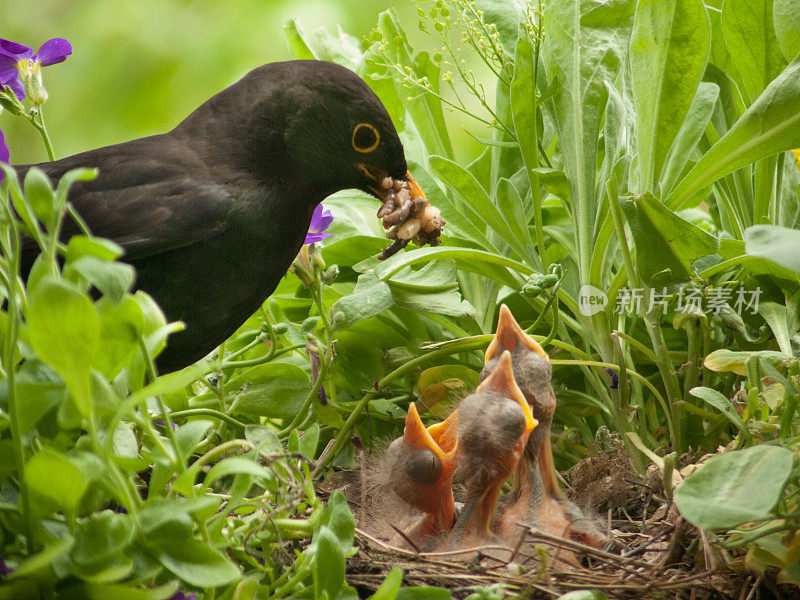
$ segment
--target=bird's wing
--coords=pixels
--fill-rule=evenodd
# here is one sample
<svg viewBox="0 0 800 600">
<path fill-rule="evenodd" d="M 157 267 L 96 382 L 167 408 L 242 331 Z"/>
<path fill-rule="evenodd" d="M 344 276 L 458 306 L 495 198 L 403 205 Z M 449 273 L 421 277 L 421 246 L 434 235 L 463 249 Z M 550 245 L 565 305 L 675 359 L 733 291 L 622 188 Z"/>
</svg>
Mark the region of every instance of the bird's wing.
<svg viewBox="0 0 800 600">
<path fill-rule="evenodd" d="M 236 208 L 236 199 L 228 189 L 210 180 L 206 166 L 190 154 L 164 143 L 144 143 L 155 138 L 146 139 L 99 149 L 50 163 L 38 165 L 55 182 L 69 170 L 79 167 L 98 167 L 100 176 L 93 181 L 75 183 L 67 197 L 94 235 L 112 240 L 124 248 L 126 260 L 133 261 L 158 254 L 216 236 L 226 229 Z M 68 217 L 63 224 L 62 241 L 79 232 L 77 224 Z M 24 252 L 39 253 L 32 240 L 24 240 Z"/>
</svg>

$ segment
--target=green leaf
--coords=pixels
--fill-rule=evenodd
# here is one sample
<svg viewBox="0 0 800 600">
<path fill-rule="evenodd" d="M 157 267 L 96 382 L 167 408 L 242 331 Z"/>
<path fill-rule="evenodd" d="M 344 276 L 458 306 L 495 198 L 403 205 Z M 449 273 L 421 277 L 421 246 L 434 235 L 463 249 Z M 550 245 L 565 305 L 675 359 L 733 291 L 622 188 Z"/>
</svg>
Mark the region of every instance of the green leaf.
<svg viewBox="0 0 800 600">
<path fill-rule="evenodd" d="M 270 470 L 254 461 L 250 459 L 242 457 L 232 457 L 223 460 L 216 464 L 209 472 L 205 478 L 204 484 L 209 487 L 216 481 L 221 478 L 233 474 L 247 474 L 268 479 L 273 479 L 274 475 Z"/>
<path fill-rule="evenodd" d="M 354 292 L 340 299 L 330 308 L 330 317 L 332 326 L 335 331 L 341 331 L 360 321 L 374 316 L 393 306 L 394 302 L 391 290 L 387 284 L 377 278 L 373 271 L 359 276 Z"/>
<path fill-rule="evenodd" d="M 290 51 L 294 58 L 308 60 L 317 58 L 313 51 L 306 41 L 304 33 L 297 19 L 293 18 L 286 21 L 284 25 L 284 31 Z"/>
<path fill-rule="evenodd" d="M 174 596 L 180 586 L 179 581 L 171 581 L 158 587 L 146 588 L 132 587 L 128 585 L 101 583 L 83 583 L 69 587 L 63 593 L 64 600 L 107 600 L 111 599 L 118 600 L 168 600 Z M 60 591 L 59 598 L 63 597 Z"/>
<path fill-rule="evenodd" d="M 702 137 L 713 113 L 719 94 L 719 87 L 713 83 L 701 82 L 698 87 L 685 119 L 680 128 L 671 147 L 661 175 L 660 187 L 662 196 L 668 194 L 683 171 L 684 167 L 692 157 L 696 148 Z"/>
<path fill-rule="evenodd" d="M 690 265 L 696 259 L 717 252 L 720 242 L 713 236 L 678 216 L 662 204 L 652 195 L 648 193 L 633 199 L 621 199 L 621 203 L 635 242 L 638 267 L 645 282 L 654 287 L 690 281 L 693 273 Z"/>
<path fill-rule="evenodd" d="M 52 563 L 62 558 L 70 551 L 74 544 L 74 538 L 68 534 L 63 537 L 52 544 L 47 546 L 40 552 L 22 562 L 17 569 L 6 576 L 9 580 L 24 578 L 34 576 L 48 572 L 52 569 Z"/>
<path fill-rule="evenodd" d="M 104 510 L 78 522 L 75 532 L 75 546 L 72 553 L 72 558 L 76 563 L 87 565 L 105 562 L 128 547 L 133 541 L 135 537 L 134 523 L 130 517 L 108 510 Z"/>
<path fill-rule="evenodd" d="M 429 263 L 417 270 L 404 269 L 386 281 L 395 289 L 405 289 L 418 292 L 428 292 L 447 291 L 459 286 L 456 277 L 456 267 L 455 262 L 442 260 Z"/>
<path fill-rule="evenodd" d="M 800 11 L 798 11 L 796 0 L 775 0 L 773 4 L 773 17 L 775 33 L 780 48 L 786 61 L 792 61 L 800 52 Z"/>
<path fill-rule="evenodd" d="M 706 402 L 721 412 L 730 422 L 734 424 L 745 437 L 749 437 L 749 433 L 744 423 L 739 415 L 734 408 L 730 400 L 718 391 L 707 387 L 696 387 L 689 390 L 689 394 Z"/>
<path fill-rule="evenodd" d="M 105 261 L 111 261 L 120 258 L 124 253 L 123 248 L 114 242 L 110 240 L 102 238 L 91 238 L 81 235 L 75 235 L 68 241 L 65 259 L 67 263 L 74 262 L 85 256 L 93 256 Z"/>
<path fill-rule="evenodd" d="M 483 232 L 489 227 L 516 252 L 521 256 L 526 256 L 527 249 L 522 240 L 517 238 L 487 192 L 470 172 L 451 160 L 440 156 L 430 156 L 429 165 L 436 176 L 443 181 L 454 194 L 455 205 L 456 209 L 469 220 L 476 229 Z"/>
<path fill-rule="evenodd" d="M 87 488 L 88 480 L 83 471 L 68 457 L 51 448 L 45 447 L 33 456 L 27 463 L 25 469 L 25 480 L 30 490 L 68 512 L 74 512 Z"/>
<path fill-rule="evenodd" d="M 241 575 L 238 567 L 228 559 L 202 542 L 190 537 L 185 539 L 161 540 L 157 547 L 159 562 L 171 572 L 184 581 L 192 585 L 203 588 L 217 587 L 228 584 L 238 579 Z"/>
<path fill-rule="evenodd" d="M 77 279 L 76 274 L 79 275 L 99 290 L 103 295 L 108 297 L 115 302 L 119 302 L 125 293 L 131 289 L 135 278 L 135 270 L 131 265 L 119 262 L 108 261 L 89 255 L 85 255 L 72 262 L 68 263 L 64 269 L 64 277 L 73 281 Z"/>
<path fill-rule="evenodd" d="M 53 219 L 55 214 L 55 196 L 51 181 L 43 171 L 37 167 L 30 168 L 25 176 L 24 185 L 24 192 L 31 207 L 37 216 L 46 226 L 48 230 L 52 230 L 55 224 Z"/>
<path fill-rule="evenodd" d="M 686 116 L 705 69 L 710 47 L 710 29 L 709 20 L 702 0 L 638 0 L 631 38 L 630 57 L 633 98 L 636 114 L 636 130 L 640 176 L 639 191 L 655 191 L 654 183 L 658 181 L 669 150 Z"/>
<path fill-rule="evenodd" d="M 203 438 L 208 430 L 214 425 L 213 421 L 202 419 L 194 419 L 179 427 L 175 432 L 175 437 L 178 445 L 184 455 L 192 454 L 196 446 Z"/>
<path fill-rule="evenodd" d="M 338 541 L 332 531 L 327 526 L 322 526 L 314 536 L 315 548 L 313 563 L 313 572 L 314 594 L 315 599 L 320 600 L 325 598 L 332 599 L 336 598 L 344 581 L 345 567 L 345 558 Z"/>
<path fill-rule="evenodd" d="M 402 28 L 394 10 L 390 9 L 380 14 L 378 20 L 378 29 L 386 46 L 387 53 L 392 60 L 400 64 L 403 68 L 411 67 L 418 77 L 427 77 L 435 92 L 439 92 L 440 70 L 431 60 L 427 53 L 421 52 L 412 58 L 412 49 Z M 406 109 L 412 120 L 420 137 L 429 153 L 447 156 L 453 156 L 451 143 L 444 118 L 441 100 L 428 93 L 423 93 L 410 102 L 406 103 Z"/>
<path fill-rule="evenodd" d="M 251 385 L 241 393 L 234 413 L 255 417 L 265 416 L 269 418 L 290 419 L 294 417 L 301 407 L 311 389 L 311 384 L 308 376 L 305 371 L 294 365 L 285 363 L 268 363 L 254 368 L 248 371 Z"/>
<path fill-rule="evenodd" d="M 474 4 L 483 14 L 483 19 L 486 24 L 493 24 L 497 29 L 500 41 L 505 51 L 509 56 L 513 56 L 524 4 L 516 0 L 475 0 Z"/>
<path fill-rule="evenodd" d="M 592 232 L 597 215 L 596 176 L 598 160 L 598 137 L 608 95 L 607 85 L 617 80 L 623 68 L 635 2 L 621 0 L 610 2 L 576 2 L 572 0 L 556 0 L 548 3 L 544 18 L 544 28 L 547 33 L 542 48 L 543 58 L 548 81 L 558 80 L 559 84 L 548 106 L 551 112 L 564 162 L 564 170 L 570 183 L 574 222 L 577 227 L 579 277 L 588 281 L 592 247 Z"/>
<path fill-rule="evenodd" d="M 467 301 L 462 299 L 460 292 L 456 289 L 437 293 L 418 293 L 410 290 L 400 289 L 392 289 L 392 296 L 396 304 L 401 307 L 417 311 L 428 311 L 452 317 L 473 317 L 477 314 L 475 308 Z"/>
<path fill-rule="evenodd" d="M 104 374 L 111 381 L 131 360 L 138 349 L 138 341 L 143 331 L 144 325 L 144 316 L 139 303 L 132 296 L 127 296 L 120 302 L 116 303 L 105 297 L 100 299 L 95 305 L 100 327 L 99 338 L 99 348 L 93 360 L 92 367 Z"/>
<path fill-rule="evenodd" d="M 798 57 L 773 81 L 736 122 L 703 156 L 673 190 L 664 202 L 672 209 L 680 208 L 699 191 L 717 179 L 745 165 L 774 154 L 795 148 L 800 147 L 800 113 L 797 109 L 797 99 L 800 95 L 800 57 Z"/>
<path fill-rule="evenodd" d="M 800 275 L 800 231 L 793 229 L 771 225 L 756 225 L 745 229 L 745 252 L 749 255 L 762 258 Z"/>
<path fill-rule="evenodd" d="M 421 248 L 397 254 L 376 268 L 375 272 L 378 278 L 385 280 L 390 278 L 404 268 L 411 265 L 436 259 L 453 259 L 460 269 L 476 273 L 494 279 L 515 289 L 520 289 L 521 284 L 507 269 L 514 271 L 523 276 L 531 275 L 534 271 L 524 264 L 497 254 L 475 249 L 442 246 L 431 248 Z"/>
<path fill-rule="evenodd" d="M 327 527 L 334 535 L 341 547 L 341 552 L 346 556 L 351 553 L 354 540 L 355 525 L 355 521 L 344 494 L 341 490 L 336 490 L 330 497 L 327 502 L 320 518 L 319 525 Z"/>
<path fill-rule="evenodd" d="M 710 459 L 697 471 L 688 477 L 676 488 L 674 497 L 677 506 L 687 520 L 698 527 L 712 529 L 729 529 L 748 522 L 769 517 L 771 510 L 777 503 L 792 470 L 793 454 L 790 450 L 775 446 L 762 445 L 734 452 L 728 452 Z"/>
<path fill-rule="evenodd" d="M 22 434 L 28 433 L 46 413 L 62 402 L 66 395 L 65 387 L 55 376 L 51 376 L 54 380 L 43 373 L 44 367 L 36 361 L 26 361 L 17 373 L 15 378 L 16 394 L 25 401 L 19 403 L 18 410 L 19 426 Z M 0 383 L 0 397 L 3 401 L 7 401 L 8 389 L 8 379 L 2 379 Z"/>
<path fill-rule="evenodd" d="M 752 104 L 770 82 L 776 78 L 786 66 L 787 62 L 780 50 L 773 25 L 773 1 L 725 0 L 722 9 L 722 33 L 730 56 L 735 57 L 730 63 L 729 74 L 735 81 L 747 105 Z"/>
<path fill-rule="evenodd" d="M 776 365 L 791 359 L 791 355 L 784 354 L 780 352 L 766 350 L 757 352 L 747 351 L 732 351 L 725 349 L 718 349 L 709 354 L 705 359 L 704 364 L 707 369 L 717 372 L 733 372 L 743 376 L 747 375 L 746 361 L 753 356 L 757 356 L 762 360 L 766 361 L 773 365 Z"/>
<path fill-rule="evenodd" d="M 99 345 L 99 323 L 97 315 L 89 297 L 66 282 L 47 275 L 30 294 L 26 314 L 27 330 L 30 343 L 37 355 L 60 375 L 67 385 L 78 408 L 83 416 L 90 415 L 90 380 L 89 369 Z"/>
<path fill-rule="evenodd" d="M 394 566 L 388 574 L 383 582 L 373 595 L 369 597 L 369 600 L 395 600 L 403 579 L 403 570 Z"/>
</svg>

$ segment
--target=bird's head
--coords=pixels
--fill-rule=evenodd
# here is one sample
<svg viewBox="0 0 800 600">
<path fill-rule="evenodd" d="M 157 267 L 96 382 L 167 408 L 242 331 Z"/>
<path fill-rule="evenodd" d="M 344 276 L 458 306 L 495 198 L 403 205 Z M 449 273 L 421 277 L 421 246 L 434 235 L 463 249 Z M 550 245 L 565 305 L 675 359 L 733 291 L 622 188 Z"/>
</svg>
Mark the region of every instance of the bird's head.
<svg viewBox="0 0 800 600">
<path fill-rule="evenodd" d="M 410 403 L 403 436 L 392 442 L 387 451 L 387 469 L 390 473 L 390 485 L 397 495 L 406 502 L 426 512 L 431 513 L 442 509 L 444 504 L 453 504 L 449 486 L 457 463 L 457 413 L 453 413 L 446 421 L 433 425 L 426 429 L 414 403 Z"/>
<path fill-rule="evenodd" d="M 393 180 L 406 180 L 410 177 L 401 141 L 388 112 L 380 100 L 364 81 L 353 72 L 336 64 L 320 61 L 293 61 L 288 63 L 290 76 L 284 78 L 286 85 L 277 93 L 285 115 L 285 141 L 289 169 L 296 179 L 312 186 L 313 191 L 326 195 L 342 189 L 360 189 L 381 199 L 380 183 L 387 177 Z"/>
<path fill-rule="evenodd" d="M 521 328 L 506 305 L 501 305 L 496 332 L 485 354 L 485 364 L 481 374 L 482 381 L 493 372 L 503 352 L 507 351 L 511 353 L 514 376 L 517 383 L 528 401 L 532 405 L 534 417 L 546 424 L 551 420 L 555 405 L 555 397 L 551 384 L 552 368 L 549 357 L 540 344 Z"/>
</svg>

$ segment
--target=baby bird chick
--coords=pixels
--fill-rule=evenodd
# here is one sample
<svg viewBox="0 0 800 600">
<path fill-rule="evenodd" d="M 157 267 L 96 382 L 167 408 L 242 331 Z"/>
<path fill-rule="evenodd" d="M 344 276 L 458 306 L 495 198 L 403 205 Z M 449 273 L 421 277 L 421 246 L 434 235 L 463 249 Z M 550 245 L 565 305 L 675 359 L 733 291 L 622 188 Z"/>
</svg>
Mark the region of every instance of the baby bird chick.
<svg viewBox="0 0 800 600">
<path fill-rule="evenodd" d="M 455 514 L 452 484 L 453 473 L 457 465 L 457 438 L 458 416 L 457 412 L 452 413 L 446 421 L 425 428 L 414 403 L 410 403 L 403 436 L 393 441 L 387 450 L 385 466 L 390 489 L 402 500 L 410 506 L 425 513 L 422 520 L 411 526 L 405 535 L 420 548 L 428 541 L 452 528 Z"/>
<path fill-rule="evenodd" d="M 550 382 L 552 373 L 549 357 L 538 342 L 525 333 L 506 306 L 501 305 L 496 334 L 486 352 L 486 361 L 480 377 L 489 377 L 504 354 L 511 353 L 514 377 L 539 425 L 530 436 L 523 456 L 516 466 L 514 490 L 504 498 L 495 531 L 510 547 L 516 544 L 520 531 L 518 523 L 533 525 L 553 535 L 570 538 L 600 548 L 606 539 L 583 514 L 577 505 L 567 499 L 558 484 L 550 441 L 550 430 L 556 403 L 554 392 Z"/>
<path fill-rule="evenodd" d="M 510 352 L 503 352 L 494 370 L 478 387 L 474 393 L 463 400 L 459 407 L 458 445 L 461 465 L 464 469 L 466 481 L 466 499 L 464 508 L 454 528 L 451 545 L 461 547 L 468 547 L 493 541 L 490 527 L 503 483 L 508 479 L 520 458 L 530 435 L 537 424 L 521 391 L 514 380 Z"/>
</svg>

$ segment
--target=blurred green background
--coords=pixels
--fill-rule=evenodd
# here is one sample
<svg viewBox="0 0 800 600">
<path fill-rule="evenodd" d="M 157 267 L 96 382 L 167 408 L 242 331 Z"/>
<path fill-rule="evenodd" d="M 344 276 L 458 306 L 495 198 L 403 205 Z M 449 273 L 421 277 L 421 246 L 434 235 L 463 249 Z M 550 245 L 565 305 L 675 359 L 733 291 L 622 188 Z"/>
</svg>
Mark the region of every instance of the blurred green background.
<svg viewBox="0 0 800 600">
<path fill-rule="evenodd" d="M 325 25 L 334 32 L 338 24 L 358 39 L 367 34 L 376 23 L 378 13 L 393 6 L 411 34 L 416 28 L 415 8 L 411 0 L 230 0 L 46 0 L 37 3 L 20 0 L 1 0 L 0 5 L 0 36 L 36 48 L 51 37 L 64 37 L 73 44 L 73 55 L 64 63 L 44 69 L 43 79 L 51 99 L 45 106 L 45 118 L 58 158 L 93 148 L 166 131 L 178 123 L 198 105 L 260 64 L 291 58 L 283 33 L 284 22 L 295 16 L 307 33 Z M 3 113 L 0 123 L 11 151 L 12 163 L 40 162 L 47 158 L 38 134 L 22 120 Z"/>
</svg>

